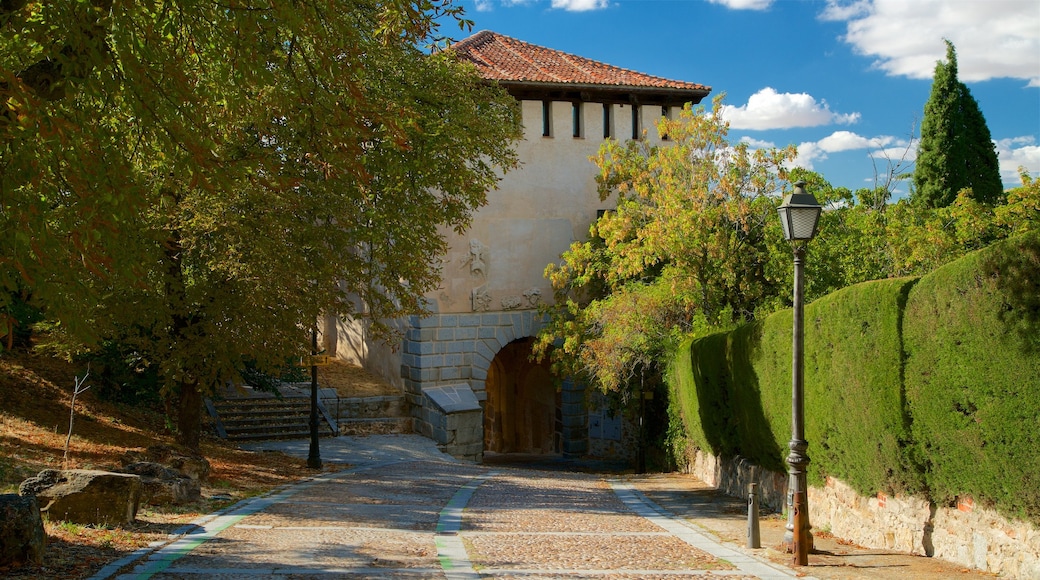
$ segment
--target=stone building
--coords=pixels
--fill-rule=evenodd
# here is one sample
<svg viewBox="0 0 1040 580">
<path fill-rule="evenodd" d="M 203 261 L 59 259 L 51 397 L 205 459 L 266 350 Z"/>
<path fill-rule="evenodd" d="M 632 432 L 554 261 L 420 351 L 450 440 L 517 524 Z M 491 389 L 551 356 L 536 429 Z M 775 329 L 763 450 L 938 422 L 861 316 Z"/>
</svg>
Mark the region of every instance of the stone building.
<svg viewBox="0 0 1040 580">
<path fill-rule="evenodd" d="M 488 193 L 488 204 L 475 213 L 471 228 L 463 235 L 445 231 L 451 250 L 442 258 L 442 287 L 428 298 L 432 315 L 400 321 L 405 337 L 402 344 L 390 346 L 369 340 L 361 322 L 328 321 L 326 346 L 338 356 L 378 373 L 406 393 L 418 431 L 435 439 L 454 455 L 479 460 L 485 450 L 499 452 L 595 454 L 609 448 L 622 433 L 619 420 L 587 410 L 583 387 L 568 381 L 558 391 L 547 366 L 529 361 L 533 339 L 541 327 L 538 304 L 552 298 L 551 287 L 543 275 L 547 263 L 556 262 L 573 241 L 584 240 L 593 221 L 609 206 L 598 197 L 594 179 L 596 168 L 589 160 L 606 138 L 661 140 L 654 122 L 661 116 L 676 115 L 686 102 L 699 103 L 711 90 L 706 86 L 651 76 L 534 45 L 484 30 L 452 46 L 462 59 L 472 63 L 489 82 L 497 82 L 519 100 L 525 133 L 516 146 L 522 166 L 504 176 L 497 190 Z"/>
</svg>

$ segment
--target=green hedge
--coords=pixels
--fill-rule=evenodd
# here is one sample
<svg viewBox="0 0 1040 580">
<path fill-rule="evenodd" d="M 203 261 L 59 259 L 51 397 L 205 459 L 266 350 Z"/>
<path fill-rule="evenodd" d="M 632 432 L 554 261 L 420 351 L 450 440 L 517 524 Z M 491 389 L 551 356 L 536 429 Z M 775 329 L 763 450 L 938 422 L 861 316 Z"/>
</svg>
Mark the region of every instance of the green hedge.
<svg viewBox="0 0 1040 580">
<path fill-rule="evenodd" d="M 1040 233 L 1033 232 L 981 250 L 925 276 L 909 295 L 905 317 L 906 387 L 916 449 L 927 466 L 926 481 L 934 500 L 942 503 L 967 494 L 1010 515 L 1040 521 Z"/>
<path fill-rule="evenodd" d="M 728 378 L 724 371 L 727 346 L 727 333 L 718 333 L 694 340 L 690 338 L 681 344 L 667 366 L 665 380 L 669 388 L 670 405 L 678 408 L 678 414 L 682 421 L 686 436 L 692 444 L 699 448 L 719 455 L 732 456 L 738 449 L 727 419 L 730 414 Z"/>
<path fill-rule="evenodd" d="M 903 278 L 864 283 L 840 290 L 816 301 L 807 307 L 805 325 L 806 437 L 810 444 L 810 480 L 820 483 L 825 475 L 837 476 L 862 494 L 871 495 L 881 490 L 889 492 L 918 491 L 922 486 L 920 467 L 908 457 L 907 449 L 911 437 L 909 417 L 906 412 L 902 382 L 901 313 L 916 279 Z"/>
<path fill-rule="evenodd" d="M 867 496 L 878 491 L 925 492 L 939 504 L 966 494 L 1011 516 L 1040 522 L 1040 231 L 998 243 L 941 268 L 920 279 L 900 279 L 869 282 L 840 290 L 807 306 L 805 322 L 805 403 L 810 481 L 819 485 L 828 474 L 843 480 Z M 741 455 L 764 467 L 783 471 L 790 436 L 792 312 L 788 310 L 732 331 L 686 342 L 672 359 L 667 379 L 689 440 L 700 447 L 725 456 Z"/>
<path fill-rule="evenodd" d="M 810 443 L 809 481 L 819 484 L 827 474 L 837 476 L 869 495 L 879 490 L 903 490 L 920 488 L 920 476 L 903 454 L 902 445 L 910 436 L 902 401 L 899 314 L 913 280 L 900 279 L 865 283 L 836 292 L 805 308 L 805 386 L 806 440 Z M 729 456 L 738 454 L 768 469 L 783 471 L 791 429 L 791 359 L 792 311 L 783 311 L 725 334 L 718 334 L 685 343 L 673 361 L 669 378 L 691 442 L 714 453 Z"/>
</svg>

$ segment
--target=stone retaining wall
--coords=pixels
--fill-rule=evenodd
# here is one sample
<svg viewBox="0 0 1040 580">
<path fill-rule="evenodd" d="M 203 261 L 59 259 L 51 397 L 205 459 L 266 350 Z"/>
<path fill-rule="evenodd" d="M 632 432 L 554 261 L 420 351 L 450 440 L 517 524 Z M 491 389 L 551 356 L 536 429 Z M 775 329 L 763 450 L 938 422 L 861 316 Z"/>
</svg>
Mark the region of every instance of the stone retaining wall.
<svg viewBox="0 0 1040 580">
<path fill-rule="evenodd" d="M 757 483 L 761 506 L 774 512 L 782 512 L 786 506 L 787 475 L 765 470 L 739 456 L 731 459 L 725 459 L 696 450 L 694 454 L 689 458 L 687 471 L 705 482 L 734 497 L 746 498 L 749 483 Z"/>
<path fill-rule="evenodd" d="M 839 480 L 829 477 L 824 488 L 809 487 L 810 521 L 814 529 L 827 529 L 835 535 L 866 547 L 896 550 L 941 559 L 1007 577 L 1018 578 L 1040 578 L 1040 530 L 1030 523 L 1008 520 L 994 511 L 976 506 L 970 498 L 963 498 L 954 506 L 938 506 L 921 497 L 879 494 L 873 497 L 863 497 Z M 690 456 L 688 471 L 703 481 L 734 497 L 746 497 L 747 484 L 758 482 L 763 505 L 777 511 L 786 503 L 787 475 L 764 470 L 742 458 L 726 459 L 697 451 Z"/>
</svg>

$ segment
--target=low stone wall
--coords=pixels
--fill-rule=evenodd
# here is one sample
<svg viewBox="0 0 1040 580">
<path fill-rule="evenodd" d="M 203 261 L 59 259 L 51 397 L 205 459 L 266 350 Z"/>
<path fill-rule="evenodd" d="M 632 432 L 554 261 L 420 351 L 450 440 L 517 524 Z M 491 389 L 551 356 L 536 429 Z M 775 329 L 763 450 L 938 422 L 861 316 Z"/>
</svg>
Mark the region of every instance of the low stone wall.
<svg viewBox="0 0 1040 580">
<path fill-rule="evenodd" d="M 741 457 L 726 459 L 697 450 L 688 460 L 688 472 L 730 496 L 746 498 L 749 483 L 757 483 L 760 501 L 760 506 L 774 512 L 782 512 L 786 506 L 787 475 L 765 470 Z"/>
<path fill-rule="evenodd" d="M 409 416 L 404 395 L 394 395 L 392 396 L 384 396 L 345 398 L 325 402 L 326 406 L 331 412 L 336 413 L 335 408 L 338 404 L 338 418 L 343 419 L 374 418 L 403 417 Z"/>
<path fill-rule="evenodd" d="M 863 497 L 839 480 L 830 477 L 823 488 L 809 487 L 810 521 L 814 529 L 828 529 L 832 534 L 866 547 L 896 550 L 941 559 L 1007 577 L 1018 578 L 1040 578 L 1040 530 L 1030 523 L 1008 520 L 992 510 L 980 508 L 969 498 L 962 498 L 955 507 L 938 506 L 922 498 L 910 496 L 890 496 L 880 493 L 872 497 Z M 786 502 L 787 474 L 766 471 L 742 458 L 725 459 L 698 451 L 689 456 L 688 471 L 703 481 L 734 497 L 746 497 L 748 483 L 758 482 L 763 505 L 779 512 Z"/>
<path fill-rule="evenodd" d="M 890 496 L 880 493 L 873 497 L 863 497 L 842 481 L 829 477 L 823 488 L 809 487 L 810 520 L 814 529 L 827 528 L 836 536 L 848 539 L 860 545 L 895 550 L 925 556 L 932 556 L 930 544 L 932 512 L 932 506 L 927 500 L 910 496 Z"/>
<path fill-rule="evenodd" d="M 969 498 L 962 498 L 955 507 L 938 507 L 933 518 L 932 542 L 935 557 L 988 571 L 1011 578 L 1040 578 L 1040 530 L 1028 523 L 1019 521 L 1009 521 L 994 511 L 977 507 Z"/>
</svg>

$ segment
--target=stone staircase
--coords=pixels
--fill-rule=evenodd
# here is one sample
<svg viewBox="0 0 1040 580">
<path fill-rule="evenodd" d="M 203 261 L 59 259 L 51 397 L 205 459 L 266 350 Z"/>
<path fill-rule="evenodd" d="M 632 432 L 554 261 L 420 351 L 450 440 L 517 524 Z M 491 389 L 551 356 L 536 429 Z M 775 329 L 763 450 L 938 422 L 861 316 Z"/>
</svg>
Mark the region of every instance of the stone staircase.
<svg viewBox="0 0 1040 580">
<path fill-rule="evenodd" d="M 309 438 L 310 384 L 294 383 L 281 387 L 281 397 L 247 387 L 236 387 L 227 391 L 221 399 L 206 399 L 205 404 L 218 436 L 224 439 L 242 441 L 251 440 Z M 408 412 L 404 395 L 395 395 L 364 397 L 339 397 L 335 389 L 321 388 L 319 392 L 319 436 L 390 434 L 413 432 L 413 421 Z"/>
<path fill-rule="evenodd" d="M 305 438 L 310 437 L 310 403 L 309 388 L 305 394 L 302 389 L 290 388 L 282 389 L 281 396 L 245 387 L 238 387 L 235 395 L 216 400 L 206 399 L 205 405 L 219 437 L 235 441 L 255 440 Z M 338 424 L 327 408 L 327 399 L 319 398 L 319 436 L 336 436 L 340 435 Z"/>
</svg>

